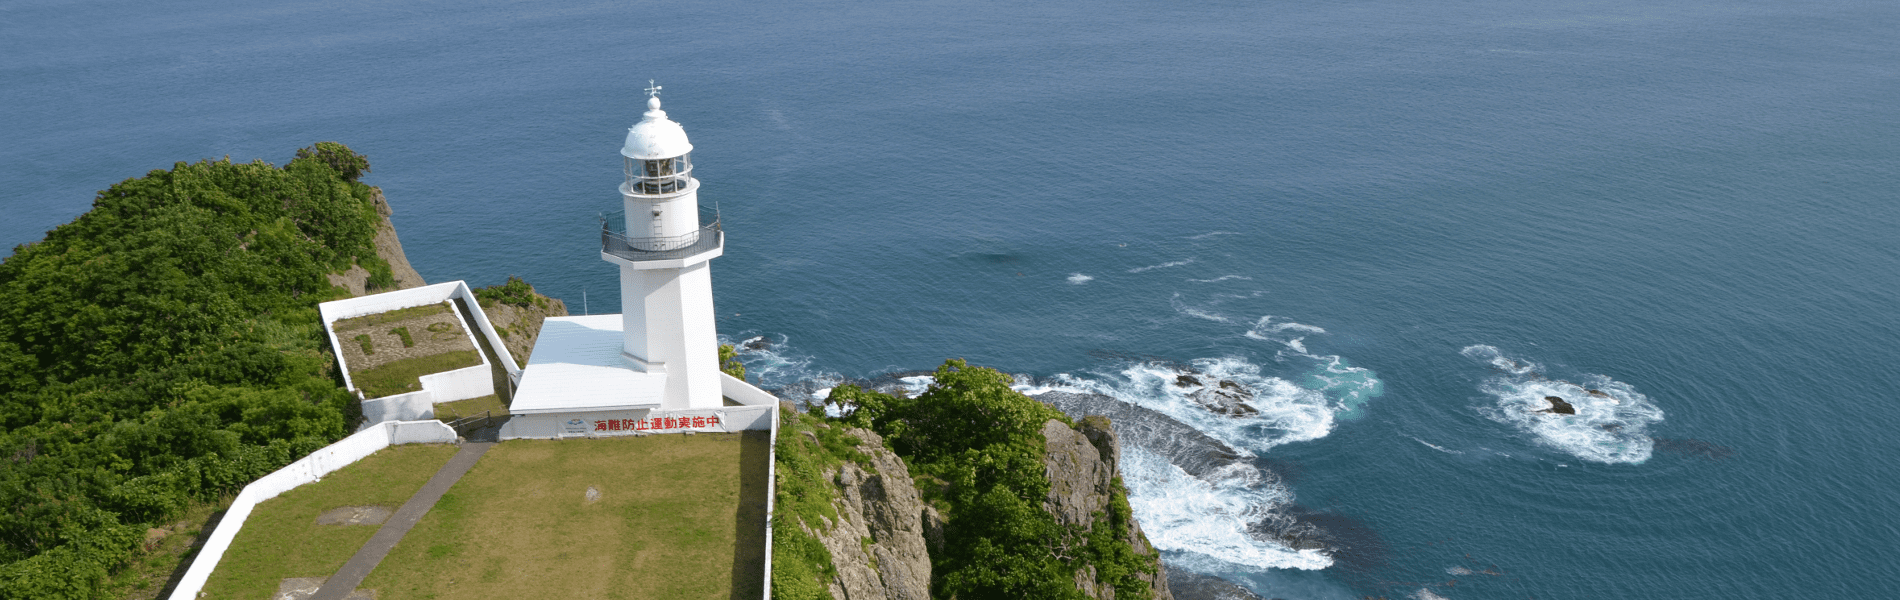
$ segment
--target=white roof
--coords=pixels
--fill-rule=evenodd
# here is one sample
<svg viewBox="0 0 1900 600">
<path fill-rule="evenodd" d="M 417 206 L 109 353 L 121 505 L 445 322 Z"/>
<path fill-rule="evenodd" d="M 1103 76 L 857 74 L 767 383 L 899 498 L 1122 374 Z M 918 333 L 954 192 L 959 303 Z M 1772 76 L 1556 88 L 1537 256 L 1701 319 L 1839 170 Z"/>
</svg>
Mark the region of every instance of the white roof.
<svg viewBox="0 0 1900 600">
<path fill-rule="evenodd" d="M 690 152 L 693 148 L 681 126 L 667 118 L 666 113 L 660 109 L 660 100 L 656 97 L 651 97 L 648 102 L 649 110 L 644 113 L 644 118 L 631 127 L 621 154 L 636 159 L 658 159 L 682 156 Z"/>
<path fill-rule="evenodd" d="M 666 379 L 665 373 L 647 373 L 634 370 L 622 357 L 623 323 L 621 315 L 551 317 L 545 320 L 509 409 L 510 413 L 525 414 L 656 408 L 662 403 Z"/>
</svg>

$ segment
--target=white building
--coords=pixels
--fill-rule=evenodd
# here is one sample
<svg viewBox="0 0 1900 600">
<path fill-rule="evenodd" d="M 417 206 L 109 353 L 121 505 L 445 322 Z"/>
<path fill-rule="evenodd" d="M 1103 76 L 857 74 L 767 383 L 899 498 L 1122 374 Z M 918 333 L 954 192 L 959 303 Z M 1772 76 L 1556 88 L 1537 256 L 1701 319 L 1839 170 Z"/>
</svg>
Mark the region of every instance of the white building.
<svg viewBox="0 0 1900 600">
<path fill-rule="evenodd" d="M 654 87 L 643 118 L 631 127 L 621 150 L 625 179 L 618 189 L 624 206 L 624 221 L 601 223 L 601 258 L 620 267 L 622 314 L 547 318 L 509 408 L 513 416 L 502 437 L 554 437 L 682 430 L 734 430 L 751 428 L 757 418 L 770 418 L 763 411 L 723 409 L 735 405 L 772 406 L 777 402 L 770 395 L 719 371 L 709 260 L 722 255 L 724 238 L 716 213 L 703 213 L 698 203 L 699 181 L 692 176 L 691 145 L 682 127 L 663 112 Z"/>
</svg>

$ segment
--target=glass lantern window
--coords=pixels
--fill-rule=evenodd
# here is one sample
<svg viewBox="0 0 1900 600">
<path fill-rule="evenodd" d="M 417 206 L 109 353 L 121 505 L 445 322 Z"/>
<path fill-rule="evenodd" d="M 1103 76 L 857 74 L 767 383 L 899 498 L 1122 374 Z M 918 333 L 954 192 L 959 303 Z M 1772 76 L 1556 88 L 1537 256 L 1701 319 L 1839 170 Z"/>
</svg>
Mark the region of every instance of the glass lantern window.
<svg viewBox="0 0 1900 600">
<path fill-rule="evenodd" d="M 648 194 L 661 194 L 683 191 L 689 188 L 691 167 L 690 154 L 672 158 L 646 160 L 627 158 L 626 163 L 627 186 L 635 193 Z"/>
</svg>

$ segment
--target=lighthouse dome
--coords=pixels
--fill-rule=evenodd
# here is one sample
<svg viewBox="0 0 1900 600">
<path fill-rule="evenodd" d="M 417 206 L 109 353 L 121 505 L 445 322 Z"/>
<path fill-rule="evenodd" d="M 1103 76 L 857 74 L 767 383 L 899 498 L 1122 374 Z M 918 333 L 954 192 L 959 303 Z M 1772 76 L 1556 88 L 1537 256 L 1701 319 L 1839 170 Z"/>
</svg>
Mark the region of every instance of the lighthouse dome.
<svg viewBox="0 0 1900 600">
<path fill-rule="evenodd" d="M 644 118 L 631 127 L 621 153 L 628 158 L 646 160 L 676 157 L 689 153 L 693 148 L 681 126 L 668 118 L 665 112 L 660 109 L 660 100 L 656 97 L 651 97 L 648 102 L 649 110 L 644 113 Z"/>
</svg>

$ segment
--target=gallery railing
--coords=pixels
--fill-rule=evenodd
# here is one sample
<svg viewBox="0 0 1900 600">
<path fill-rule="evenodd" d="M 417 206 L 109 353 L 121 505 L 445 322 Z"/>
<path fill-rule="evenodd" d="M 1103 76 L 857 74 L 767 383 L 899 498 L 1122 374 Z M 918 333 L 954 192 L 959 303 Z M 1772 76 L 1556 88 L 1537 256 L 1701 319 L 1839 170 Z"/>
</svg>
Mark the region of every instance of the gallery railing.
<svg viewBox="0 0 1900 600">
<path fill-rule="evenodd" d="M 671 260 L 688 257 L 720 247 L 723 242 L 723 233 L 716 213 L 713 213 L 711 223 L 694 232 L 679 236 L 630 238 L 623 233 L 611 230 L 611 220 L 603 217 L 601 221 L 601 244 L 602 252 L 631 261 Z"/>
</svg>

